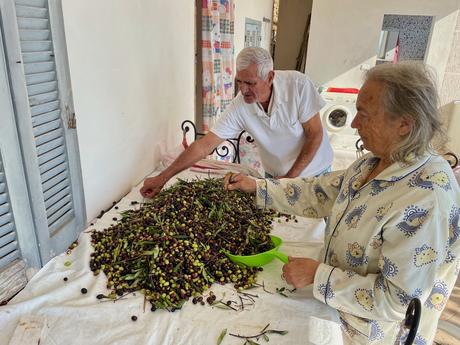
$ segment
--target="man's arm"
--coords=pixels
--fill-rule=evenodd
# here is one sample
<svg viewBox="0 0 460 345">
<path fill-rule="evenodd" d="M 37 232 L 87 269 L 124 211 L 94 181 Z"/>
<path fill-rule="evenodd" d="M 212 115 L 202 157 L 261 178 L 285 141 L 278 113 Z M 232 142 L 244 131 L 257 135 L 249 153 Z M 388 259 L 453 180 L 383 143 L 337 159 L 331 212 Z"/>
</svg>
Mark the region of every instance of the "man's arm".
<svg viewBox="0 0 460 345">
<path fill-rule="evenodd" d="M 176 159 L 171 165 L 157 176 L 148 178 L 144 180 L 144 184 L 140 191 L 141 195 L 147 198 L 151 198 L 161 191 L 161 189 L 169 179 L 178 173 L 188 168 L 201 159 L 205 157 L 224 140 L 213 133 L 211 131 L 202 138 L 194 142 L 183 152 Z"/>
<path fill-rule="evenodd" d="M 287 173 L 283 176 L 279 176 L 278 178 L 290 178 L 297 177 L 313 159 L 315 155 L 321 144 L 323 136 L 323 129 L 319 113 L 317 113 L 306 122 L 302 124 L 304 130 L 304 134 L 306 138 L 305 142 L 296 160 L 293 165 Z"/>
</svg>

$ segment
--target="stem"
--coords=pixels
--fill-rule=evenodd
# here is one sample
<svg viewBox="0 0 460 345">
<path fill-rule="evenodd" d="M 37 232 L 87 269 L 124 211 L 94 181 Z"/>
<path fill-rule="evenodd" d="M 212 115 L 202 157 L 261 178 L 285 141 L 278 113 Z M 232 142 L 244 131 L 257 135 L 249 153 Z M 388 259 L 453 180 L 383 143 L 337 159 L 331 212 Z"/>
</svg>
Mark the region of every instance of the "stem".
<svg viewBox="0 0 460 345">
<path fill-rule="evenodd" d="M 228 304 L 221 302 L 223 301 L 219 301 L 219 303 L 224 305 L 229 308 L 235 310 L 233 311 L 238 311 L 238 310 L 230 305 L 226 305 Z"/>
<path fill-rule="evenodd" d="M 240 338 L 247 339 L 258 338 L 266 333 L 266 331 L 270 324 L 267 324 L 259 334 L 252 336 L 245 336 L 237 334 L 229 333 L 230 336 L 232 336 Z"/>
<path fill-rule="evenodd" d="M 261 287 L 263 288 L 263 289 L 266 293 L 273 294 L 273 292 L 271 292 L 265 289 L 264 281 L 263 280 L 262 284 L 256 283 L 253 284 Z"/>
<path fill-rule="evenodd" d="M 267 328 L 268 328 L 270 324 L 267 324 L 261 332 L 265 332 Z"/>
</svg>

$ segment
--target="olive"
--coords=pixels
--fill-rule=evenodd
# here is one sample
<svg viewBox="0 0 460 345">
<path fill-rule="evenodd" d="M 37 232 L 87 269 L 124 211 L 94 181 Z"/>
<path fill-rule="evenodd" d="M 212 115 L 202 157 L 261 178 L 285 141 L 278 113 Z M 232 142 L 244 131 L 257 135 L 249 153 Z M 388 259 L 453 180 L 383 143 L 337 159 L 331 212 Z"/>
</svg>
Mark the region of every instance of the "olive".
<svg viewBox="0 0 460 345">
<path fill-rule="evenodd" d="M 106 287 L 110 292 L 107 297 L 113 299 L 135 291 L 141 291 L 150 303 L 152 312 L 159 308 L 166 309 L 172 312 L 180 308 L 184 300 L 193 296 L 192 303 L 205 305 L 214 303 L 216 297 L 211 290 L 205 300 L 202 295 L 213 283 L 233 283 L 236 289 L 249 288 L 256 280 L 257 268 L 241 268 L 233 263 L 221 252 L 222 248 L 235 254 L 248 255 L 268 250 L 273 247 L 269 234 L 274 217 L 279 215 L 274 212 L 258 209 L 255 205 L 253 196 L 238 192 L 222 193 L 222 179 L 206 179 L 188 182 L 180 181 L 171 187 L 162 191 L 149 204 L 142 204 L 134 210 L 123 211 L 123 217 L 113 217 L 114 224 L 102 231 L 91 231 L 91 241 L 94 251 L 90 256 L 89 266 L 94 275 L 102 272 L 107 279 Z"/>
</svg>

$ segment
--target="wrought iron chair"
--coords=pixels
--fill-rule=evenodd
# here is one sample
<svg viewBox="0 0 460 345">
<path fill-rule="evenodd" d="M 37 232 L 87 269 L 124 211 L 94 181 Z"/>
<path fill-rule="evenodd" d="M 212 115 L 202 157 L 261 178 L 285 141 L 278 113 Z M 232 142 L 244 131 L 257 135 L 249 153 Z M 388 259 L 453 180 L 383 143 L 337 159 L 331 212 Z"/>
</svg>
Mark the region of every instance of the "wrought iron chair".
<svg viewBox="0 0 460 345">
<path fill-rule="evenodd" d="M 247 132 L 243 130 L 239 134 L 237 138 L 226 139 L 225 143 L 219 146 L 213 150 L 210 154 L 216 153 L 219 157 L 224 158 L 231 155 L 231 162 L 241 164 L 240 153 L 240 144 L 243 137 L 250 143 L 254 142 L 254 139 Z M 198 133 L 195 125 L 192 121 L 186 120 L 182 122 L 181 127 L 183 133 L 184 139 L 189 132 L 190 132 L 194 140 L 205 135 L 205 133 Z"/>
</svg>

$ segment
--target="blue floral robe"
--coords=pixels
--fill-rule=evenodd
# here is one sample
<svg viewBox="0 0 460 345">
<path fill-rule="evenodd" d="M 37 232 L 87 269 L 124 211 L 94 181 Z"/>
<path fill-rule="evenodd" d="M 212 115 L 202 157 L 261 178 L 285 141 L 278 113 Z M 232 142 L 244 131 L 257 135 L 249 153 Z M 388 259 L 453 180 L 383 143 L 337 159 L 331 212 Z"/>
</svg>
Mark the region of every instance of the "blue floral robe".
<svg viewBox="0 0 460 345">
<path fill-rule="evenodd" d="M 348 170 L 333 172 L 317 178 L 273 179 L 257 180 L 257 203 L 259 207 L 268 207 L 284 212 L 313 218 L 328 217 L 324 253 L 314 279 L 314 297 L 339 311 L 345 338 L 355 344 L 400 344 L 400 326 L 411 298 L 418 297 L 422 303 L 422 316 L 414 344 L 430 344 L 434 337 L 439 317 L 446 303 L 459 271 L 460 240 L 460 196 L 459 187 L 447 162 L 440 156 L 426 155 L 411 165 L 393 164 L 367 183 L 363 182 L 378 162 L 378 158 L 369 154 L 354 162 Z"/>
</svg>

